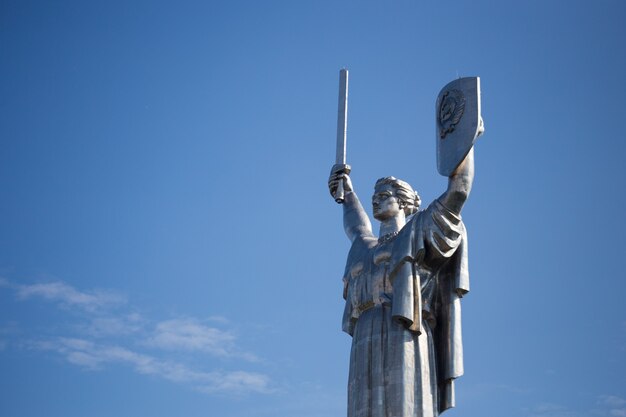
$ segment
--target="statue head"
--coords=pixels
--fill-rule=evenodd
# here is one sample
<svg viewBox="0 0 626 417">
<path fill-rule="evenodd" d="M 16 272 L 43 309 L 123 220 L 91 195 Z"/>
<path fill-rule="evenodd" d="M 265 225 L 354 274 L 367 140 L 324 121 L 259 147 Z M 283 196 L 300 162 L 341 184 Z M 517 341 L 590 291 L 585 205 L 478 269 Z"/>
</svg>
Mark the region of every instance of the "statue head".
<svg viewBox="0 0 626 417">
<path fill-rule="evenodd" d="M 392 176 L 379 179 L 375 185 L 375 191 L 372 199 L 374 218 L 381 221 L 396 216 L 402 211 L 406 217 L 416 212 L 420 206 L 421 200 L 419 196 L 407 182 L 398 179 Z"/>
</svg>

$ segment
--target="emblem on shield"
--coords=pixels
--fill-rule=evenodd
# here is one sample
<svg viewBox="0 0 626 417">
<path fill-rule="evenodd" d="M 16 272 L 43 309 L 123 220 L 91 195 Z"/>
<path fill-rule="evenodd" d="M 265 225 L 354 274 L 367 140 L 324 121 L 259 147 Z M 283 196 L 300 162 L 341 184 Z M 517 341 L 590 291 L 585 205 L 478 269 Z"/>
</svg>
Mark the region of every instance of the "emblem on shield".
<svg viewBox="0 0 626 417">
<path fill-rule="evenodd" d="M 453 132 L 456 126 L 459 122 L 463 114 L 465 106 L 465 98 L 463 94 L 460 90 L 454 89 L 445 92 L 441 98 L 441 103 L 437 106 L 439 110 L 438 118 L 439 126 L 439 133 L 441 138 L 444 139 L 447 134 Z"/>
<path fill-rule="evenodd" d="M 467 77 L 455 80 L 446 85 L 440 92 L 437 99 L 435 112 L 436 116 L 437 165 L 440 175 L 450 176 L 463 160 L 472 147 L 477 138 L 483 131 L 480 106 L 480 79 L 476 77 Z"/>
</svg>

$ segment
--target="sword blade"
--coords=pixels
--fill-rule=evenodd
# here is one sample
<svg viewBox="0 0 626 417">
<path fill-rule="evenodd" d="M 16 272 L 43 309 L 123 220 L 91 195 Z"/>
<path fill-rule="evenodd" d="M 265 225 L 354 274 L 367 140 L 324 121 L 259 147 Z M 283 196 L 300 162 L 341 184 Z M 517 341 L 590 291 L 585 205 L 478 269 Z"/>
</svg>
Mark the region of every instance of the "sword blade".
<svg viewBox="0 0 626 417">
<path fill-rule="evenodd" d="M 341 69 L 340 72 L 339 93 L 338 102 L 337 136 L 336 159 L 336 164 L 346 164 L 346 151 L 347 129 L 348 96 L 348 69 Z"/>
</svg>

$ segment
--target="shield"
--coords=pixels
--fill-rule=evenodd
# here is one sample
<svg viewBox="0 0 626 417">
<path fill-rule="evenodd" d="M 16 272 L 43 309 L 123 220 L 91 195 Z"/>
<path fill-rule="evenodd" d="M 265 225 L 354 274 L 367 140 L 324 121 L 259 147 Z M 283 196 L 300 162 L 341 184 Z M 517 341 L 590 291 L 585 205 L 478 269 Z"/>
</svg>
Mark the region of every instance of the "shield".
<svg viewBox="0 0 626 417">
<path fill-rule="evenodd" d="M 446 85 L 438 95 L 436 106 L 437 167 L 440 174 L 446 176 L 450 176 L 464 159 L 472 147 L 476 139 L 482 132 L 482 125 L 480 95 L 480 77 L 467 77 L 455 80 Z"/>
</svg>

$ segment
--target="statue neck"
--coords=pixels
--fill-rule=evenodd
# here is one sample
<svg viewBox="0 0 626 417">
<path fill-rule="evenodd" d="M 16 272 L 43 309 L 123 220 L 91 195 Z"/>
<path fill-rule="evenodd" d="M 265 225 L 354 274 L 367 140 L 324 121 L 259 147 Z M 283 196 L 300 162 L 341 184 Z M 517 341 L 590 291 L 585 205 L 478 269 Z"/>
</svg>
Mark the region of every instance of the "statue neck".
<svg viewBox="0 0 626 417">
<path fill-rule="evenodd" d="M 400 231 L 405 224 L 406 220 L 404 212 L 400 212 L 399 214 L 391 218 L 385 220 L 381 222 L 380 227 L 379 233 L 379 237 L 382 237 L 388 234 L 392 233 L 396 233 Z"/>
</svg>

